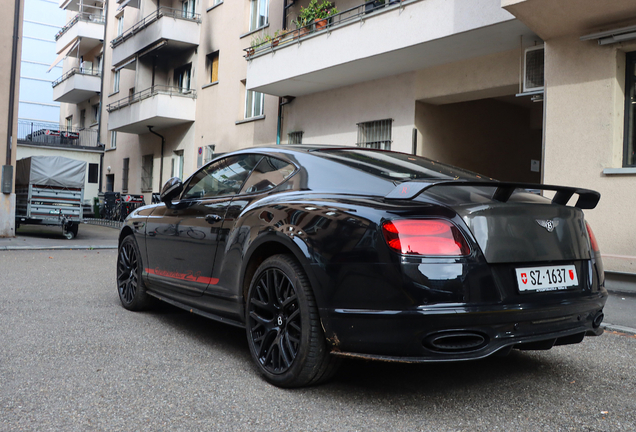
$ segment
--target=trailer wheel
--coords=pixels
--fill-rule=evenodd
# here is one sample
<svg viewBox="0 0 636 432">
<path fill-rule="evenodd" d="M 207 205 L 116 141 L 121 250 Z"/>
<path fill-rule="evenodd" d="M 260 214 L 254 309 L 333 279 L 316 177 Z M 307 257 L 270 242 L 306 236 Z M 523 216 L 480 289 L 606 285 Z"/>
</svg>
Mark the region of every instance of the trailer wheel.
<svg viewBox="0 0 636 432">
<path fill-rule="evenodd" d="M 66 239 L 70 240 L 76 237 L 78 232 L 79 225 L 76 223 L 70 223 L 66 228 L 63 233 Z"/>
</svg>

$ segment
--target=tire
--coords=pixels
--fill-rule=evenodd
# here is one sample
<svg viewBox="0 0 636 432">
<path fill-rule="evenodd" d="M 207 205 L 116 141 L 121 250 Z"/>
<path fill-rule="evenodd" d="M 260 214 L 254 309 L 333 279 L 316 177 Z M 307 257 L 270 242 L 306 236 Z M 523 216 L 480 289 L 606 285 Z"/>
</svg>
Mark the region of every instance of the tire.
<svg viewBox="0 0 636 432">
<path fill-rule="evenodd" d="M 64 235 L 66 239 L 70 240 L 76 237 L 78 233 L 79 224 L 75 223 L 69 223 L 65 229 L 64 231 Z"/>
<path fill-rule="evenodd" d="M 136 311 L 147 309 L 150 305 L 152 300 L 146 293 L 145 285 L 142 278 L 142 273 L 143 265 L 139 249 L 133 235 L 128 235 L 121 243 L 118 249 L 117 268 L 117 288 L 120 300 L 123 307 L 129 310 Z"/>
<path fill-rule="evenodd" d="M 340 360 L 329 354 L 314 297 L 307 277 L 299 263 L 290 255 L 275 255 L 265 260 L 258 268 L 251 282 L 247 297 L 246 308 L 246 329 L 249 348 L 257 368 L 267 381 L 277 386 L 288 388 L 305 386 L 326 381 L 336 372 Z"/>
</svg>

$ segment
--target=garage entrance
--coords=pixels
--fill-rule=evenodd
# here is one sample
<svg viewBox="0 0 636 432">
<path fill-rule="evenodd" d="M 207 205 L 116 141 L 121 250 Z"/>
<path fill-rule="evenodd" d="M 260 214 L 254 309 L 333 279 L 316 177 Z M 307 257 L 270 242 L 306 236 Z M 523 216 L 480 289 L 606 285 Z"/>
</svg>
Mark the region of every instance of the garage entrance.
<svg viewBox="0 0 636 432">
<path fill-rule="evenodd" d="M 416 126 L 421 135 L 417 153 L 429 158 L 464 168 L 503 181 L 511 181 L 541 183 L 541 173 L 543 113 L 543 102 L 531 102 L 530 97 L 517 97 L 511 95 L 477 100 L 444 104 L 433 104 L 418 100 L 416 108 Z"/>
</svg>

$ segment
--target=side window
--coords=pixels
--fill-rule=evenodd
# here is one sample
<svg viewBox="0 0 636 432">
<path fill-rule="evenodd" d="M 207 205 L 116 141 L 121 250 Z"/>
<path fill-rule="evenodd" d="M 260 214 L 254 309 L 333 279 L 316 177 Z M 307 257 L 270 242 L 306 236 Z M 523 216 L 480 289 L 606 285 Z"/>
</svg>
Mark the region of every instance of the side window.
<svg viewBox="0 0 636 432">
<path fill-rule="evenodd" d="M 276 158 L 268 157 L 264 157 L 257 165 L 248 179 L 243 186 L 241 193 L 255 193 L 265 191 L 275 187 L 287 178 L 292 175 L 295 170 L 294 165 Z"/>
<path fill-rule="evenodd" d="M 254 168 L 262 157 L 261 155 L 248 154 L 244 154 L 226 158 L 206 167 L 195 174 L 188 184 L 186 189 L 182 195 L 182 199 L 186 199 L 232 195 L 238 193 L 249 174 Z"/>
</svg>

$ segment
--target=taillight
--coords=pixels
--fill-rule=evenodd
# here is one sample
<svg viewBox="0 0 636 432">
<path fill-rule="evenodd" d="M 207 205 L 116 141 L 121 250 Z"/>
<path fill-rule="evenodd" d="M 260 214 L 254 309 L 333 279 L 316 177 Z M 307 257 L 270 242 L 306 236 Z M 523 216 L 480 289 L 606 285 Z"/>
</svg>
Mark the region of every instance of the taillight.
<svg viewBox="0 0 636 432">
<path fill-rule="evenodd" d="M 413 255 L 448 256 L 461 256 L 470 254 L 470 248 L 466 240 L 458 228 L 449 221 L 436 219 L 403 219 L 385 222 L 382 226 L 383 233 L 386 241 L 390 248 L 402 254 Z"/>
<path fill-rule="evenodd" d="M 593 232 L 589 224 L 586 221 L 586 226 L 588 234 L 590 239 L 590 243 L 593 251 L 596 252 L 600 252 L 600 250 L 597 241 Z"/>
</svg>

